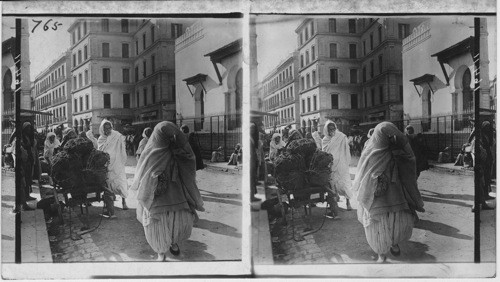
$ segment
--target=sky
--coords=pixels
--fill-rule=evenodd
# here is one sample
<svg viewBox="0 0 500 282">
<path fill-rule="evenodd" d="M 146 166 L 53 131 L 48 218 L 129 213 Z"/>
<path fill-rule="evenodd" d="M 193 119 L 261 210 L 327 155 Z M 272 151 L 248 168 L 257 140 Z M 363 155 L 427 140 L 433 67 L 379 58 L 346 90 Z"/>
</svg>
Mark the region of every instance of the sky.
<svg viewBox="0 0 500 282">
<path fill-rule="evenodd" d="M 258 70 L 258 76 L 259 82 L 282 61 L 292 52 L 297 48 L 297 39 L 295 31 L 305 17 L 292 15 L 257 15 L 256 20 L 257 44 Z M 497 22 L 495 17 L 488 17 L 488 32 L 490 69 L 489 72 L 491 80 L 495 76 L 497 63 L 496 56 L 497 47 L 496 43 L 497 33 Z"/>
</svg>

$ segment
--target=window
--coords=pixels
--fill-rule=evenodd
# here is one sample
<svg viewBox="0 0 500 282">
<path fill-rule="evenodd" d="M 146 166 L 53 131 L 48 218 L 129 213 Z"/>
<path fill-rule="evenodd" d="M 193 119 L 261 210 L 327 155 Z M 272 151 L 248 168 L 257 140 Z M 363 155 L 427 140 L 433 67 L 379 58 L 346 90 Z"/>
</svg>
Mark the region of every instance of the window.
<svg viewBox="0 0 500 282">
<path fill-rule="evenodd" d="M 177 39 L 182 33 L 182 24 L 171 24 L 171 38 Z"/>
<path fill-rule="evenodd" d="M 406 38 L 409 34 L 409 24 L 398 24 L 398 33 L 399 39 L 403 39 Z"/>
<path fill-rule="evenodd" d="M 79 110 L 80 112 L 83 111 L 83 97 L 79 97 Z"/>
<path fill-rule="evenodd" d="M 314 61 L 316 56 L 315 52 L 315 48 L 314 44 L 311 48 L 311 57 L 312 61 Z"/>
<path fill-rule="evenodd" d="M 151 87 L 152 91 L 152 102 L 153 104 L 156 103 L 156 85 L 152 85 Z"/>
<path fill-rule="evenodd" d="M 356 94 L 351 94 L 351 109 L 358 109 L 358 95 Z"/>
<path fill-rule="evenodd" d="M 336 19 L 329 19 L 329 32 L 332 33 L 336 33 Z"/>
<path fill-rule="evenodd" d="M 122 69 L 122 73 L 123 83 L 130 83 L 130 76 L 129 71 L 131 70 L 127 69 Z"/>
<path fill-rule="evenodd" d="M 357 83 L 357 69 L 350 69 L 350 83 Z"/>
<path fill-rule="evenodd" d="M 366 55 L 366 42 L 367 41 L 363 40 L 363 55 Z"/>
<path fill-rule="evenodd" d="M 76 54 L 73 54 L 72 59 L 73 67 L 76 67 L 77 63 L 76 58 Z"/>
<path fill-rule="evenodd" d="M 129 58 L 129 44 L 125 43 L 122 43 L 122 58 Z"/>
<path fill-rule="evenodd" d="M 316 72 L 314 69 L 312 72 L 312 84 L 313 86 L 316 85 Z"/>
<path fill-rule="evenodd" d="M 109 43 L 102 43 L 102 57 L 109 57 Z"/>
<path fill-rule="evenodd" d="M 382 73 L 383 71 L 383 59 L 382 55 L 379 55 L 378 60 L 379 73 Z"/>
<path fill-rule="evenodd" d="M 121 22 L 121 32 L 124 33 L 128 33 L 129 31 L 129 24 L 127 19 L 122 19 Z"/>
<path fill-rule="evenodd" d="M 306 77 L 306 84 L 308 90 L 310 87 L 310 74 L 307 74 Z"/>
<path fill-rule="evenodd" d="M 379 26 L 378 29 L 378 43 L 381 44 L 382 42 L 382 26 Z"/>
<path fill-rule="evenodd" d="M 371 105 L 374 106 L 375 104 L 375 89 L 373 88 L 371 88 Z"/>
<path fill-rule="evenodd" d="M 66 94 L 65 91 L 65 87 L 63 84 L 62 89 L 62 93 L 65 97 Z"/>
<path fill-rule="evenodd" d="M 110 69 L 108 68 L 103 68 L 102 74 L 103 76 L 103 83 L 110 83 Z"/>
<path fill-rule="evenodd" d="M 309 38 L 308 29 L 307 26 L 304 30 L 305 34 L 305 40 L 306 42 Z"/>
<path fill-rule="evenodd" d="M 143 63 L 143 77 L 146 77 L 147 70 L 146 67 L 147 63 L 146 65 L 146 60 L 144 60 Z"/>
<path fill-rule="evenodd" d="M 316 111 L 317 109 L 317 97 L 315 94 L 313 97 L 313 111 Z"/>
<path fill-rule="evenodd" d="M 139 69 L 137 65 L 135 68 L 135 82 L 138 82 L 139 80 Z"/>
<path fill-rule="evenodd" d="M 143 50 L 147 49 L 146 48 L 146 33 L 144 33 L 142 37 L 143 41 Z"/>
<path fill-rule="evenodd" d="M 155 72 L 155 55 L 153 55 L 152 54 L 151 59 L 152 72 Z"/>
<path fill-rule="evenodd" d="M 373 78 L 374 76 L 374 62 L 372 59 L 370 62 L 370 77 Z"/>
<path fill-rule="evenodd" d="M 309 63 L 309 51 L 306 51 L 305 55 L 306 59 L 306 65 L 310 64 Z"/>
<path fill-rule="evenodd" d="M 304 57 L 305 56 L 301 55 L 301 67 L 304 67 Z"/>
<path fill-rule="evenodd" d="M 89 108 L 89 95 L 86 95 L 85 98 L 86 110 L 90 109 Z"/>
<path fill-rule="evenodd" d="M 78 40 L 82 39 L 81 38 L 81 28 L 79 25 L 77 28 Z"/>
<path fill-rule="evenodd" d="M 329 45 L 330 49 L 330 58 L 337 58 L 337 45 L 336 43 L 332 43 Z"/>
<path fill-rule="evenodd" d="M 154 43 L 155 39 L 155 27 L 153 24 L 151 27 L 151 43 Z"/>
<path fill-rule="evenodd" d="M 368 102 L 367 98 L 368 99 L 367 95 L 367 91 L 365 88 L 364 93 L 364 105 L 366 109 L 368 106 Z"/>
<path fill-rule="evenodd" d="M 305 84 L 304 77 L 301 77 L 301 90 L 304 90 L 305 86 Z"/>
<path fill-rule="evenodd" d="M 311 36 L 313 36 L 315 32 L 314 26 L 314 22 L 311 22 Z"/>
<path fill-rule="evenodd" d="M 85 21 L 83 21 L 83 35 L 86 35 L 87 33 L 87 22 Z"/>
<path fill-rule="evenodd" d="M 83 85 L 88 85 L 89 83 L 88 70 L 85 70 L 84 73 L 84 80 L 85 84 Z"/>
<path fill-rule="evenodd" d="M 354 19 L 349 19 L 348 21 L 349 29 L 349 33 L 356 33 L 356 20 Z"/>
<path fill-rule="evenodd" d="M 140 54 L 139 53 L 138 40 L 135 41 L 136 55 Z"/>
<path fill-rule="evenodd" d="M 303 43 L 303 37 L 301 32 L 299 36 L 300 41 L 300 45 L 304 44 Z"/>
<path fill-rule="evenodd" d="M 307 97 L 307 112 L 310 112 L 311 110 L 311 98 L 309 97 Z"/>
<path fill-rule="evenodd" d="M 76 76 L 73 76 L 73 87 L 72 85 L 73 90 L 77 89 L 77 80 Z"/>
<path fill-rule="evenodd" d="M 103 94 L 103 108 L 111 108 L 111 105 L 110 94 Z"/>
<path fill-rule="evenodd" d="M 147 99 L 147 88 L 144 88 L 143 91 L 143 97 L 144 105 L 147 105 L 148 104 Z"/>
<path fill-rule="evenodd" d="M 363 67 L 362 74 L 363 78 L 363 82 L 366 82 L 366 67 Z"/>
<path fill-rule="evenodd" d="M 380 104 L 383 104 L 384 102 L 384 97 L 383 86 L 381 86 L 383 85 L 379 86 L 379 98 Z"/>
<path fill-rule="evenodd" d="M 83 55 L 84 53 L 84 60 L 87 60 L 88 58 L 88 47 L 89 46 L 85 45 L 83 51 L 84 49 Z"/>
<path fill-rule="evenodd" d="M 338 94 L 331 94 L 331 108 L 334 109 L 338 109 L 339 107 L 339 99 Z"/>
<path fill-rule="evenodd" d="M 72 44 L 75 44 L 76 42 L 76 35 L 74 30 L 72 33 Z"/>
<path fill-rule="evenodd" d="M 78 104 L 77 101 L 78 101 L 76 97 L 74 100 L 74 112 L 78 112 L 78 106 L 77 108 Z"/>
<path fill-rule="evenodd" d="M 101 22 L 101 31 L 105 32 L 109 32 L 109 20 L 107 19 L 102 19 Z"/>
<path fill-rule="evenodd" d="M 138 90 L 136 93 L 136 107 L 139 107 L 139 105 L 140 99 L 139 101 L 140 97 L 139 92 Z"/>
<path fill-rule="evenodd" d="M 305 105 L 305 101 L 306 100 L 302 99 L 302 112 L 305 113 L 306 111 Z"/>
<path fill-rule="evenodd" d="M 78 64 L 81 64 L 82 60 L 82 51 L 80 50 L 78 50 Z"/>
<path fill-rule="evenodd" d="M 81 72 L 78 76 L 79 87 L 81 88 L 83 85 L 83 79 L 82 74 Z"/>
<path fill-rule="evenodd" d="M 123 108 L 130 108 L 130 94 L 123 94 Z"/>
<path fill-rule="evenodd" d="M 349 44 L 349 56 L 352 60 L 353 59 L 357 58 L 357 49 L 356 51 L 357 47 L 356 44 Z"/>
<path fill-rule="evenodd" d="M 330 69 L 330 83 L 334 84 L 338 84 L 338 69 Z"/>
<path fill-rule="evenodd" d="M 373 33 L 370 33 L 370 50 L 373 50 L 374 46 L 373 41 Z"/>
</svg>

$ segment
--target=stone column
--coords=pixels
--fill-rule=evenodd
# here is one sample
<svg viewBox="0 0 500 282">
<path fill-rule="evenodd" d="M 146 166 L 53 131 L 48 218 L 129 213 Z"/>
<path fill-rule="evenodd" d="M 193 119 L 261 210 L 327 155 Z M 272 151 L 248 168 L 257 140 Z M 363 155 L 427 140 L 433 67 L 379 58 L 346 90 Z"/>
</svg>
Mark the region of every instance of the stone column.
<svg viewBox="0 0 500 282">
<path fill-rule="evenodd" d="M 488 41 L 487 18 L 481 18 L 480 21 L 480 51 L 479 49 L 480 55 L 480 76 L 481 80 L 480 85 L 480 108 L 485 109 L 489 109 L 490 102 L 489 89 L 489 66 L 488 45 Z"/>
<path fill-rule="evenodd" d="M 31 97 L 30 74 L 30 68 L 29 45 L 29 32 L 28 19 L 21 19 L 21 26 L 22 27 L 21 34 L 21 100 L 20 109 L 31 109 Z"/>
</svg>

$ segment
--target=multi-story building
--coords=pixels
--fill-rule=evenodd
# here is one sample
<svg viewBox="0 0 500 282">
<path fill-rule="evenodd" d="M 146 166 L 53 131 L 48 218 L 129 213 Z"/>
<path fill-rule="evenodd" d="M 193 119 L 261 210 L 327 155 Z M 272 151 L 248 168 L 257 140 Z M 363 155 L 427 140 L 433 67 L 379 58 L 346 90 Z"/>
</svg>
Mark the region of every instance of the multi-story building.
<svg viewBox="0 0 500 282">
<path fill-rule="evenodd" d="M 350 126 L 384 120 L 400 119 L 402 115 L 401 74 L 402 65 L 401 60 L 401 41 L 408 34 L 410 29 L 417 24 L 415 20 L 407 19 L 356 19 L 342 18 L 312 19 L 304 19 L 295 31 L 297 35 L 300 61 L 299 73 L 300 79 L 301 127 L 307 131 L 315 127 L 324 125 L 326 119 L 332 119 L 344 130 Z"/>
<path fill-rule="evenodd" d="M 95 20 L 77 19 L 69 28 L 71 44 L 71 63 L 73 114 L 73 126 L 80 130 L 84 130 L 89 125 L 97 135 L 100 122 L 104 119 L 109 119 L 119 131 L 124 124 L 131 124 L 134 118 L 134 114 L 131 108 L 131 96 L 135 89 L 134 84 L 131 78 L 134 58 L 131 54 L 135 53 L 133 41 L 133 36 L 139 25 L 139 20 L 117 19 L 105 19 Z"/>
<path fill-rule="evenodd" d="M 264 78 L 261 83 L 259 94 L 262 100 L 262 110 L 269 113 L 276 114 L 276 116 L 272 115 L 264 116 L 264 125 L 266 132 L 276 131 L 280 131 L 289 124 L 293 129 L 300 128 L 299 93 L 299 82 L 298 75 L 299 65 L 298 52 L 296 51 L 291 54 L 266 76 Z"/>
<path fill-rule="evenodd" d="M 58 126 L 62 125 L 66 128 L 73 126 L 72 121 L 72 104 L 70 92 L 72 83 L 71 78 L 71 65 L 70 63 L 71 51 L 66 51 L 49 66 L 38 75 L 36 77 L 33 83 L 32 90 L 32 110 L 48 113 L 51 115 L 37 115 L 35 122 L 37 131 L 52 131 Z"/>
<path fill-rule="evenodd" d="M 175 53 L 175 40 L 184 33 L 187 27 L 191 25 L 194 21 L 185 19 L 152 19 L 143 21 L 138 27 L 133 36 L 135 55 L 134 53 L 135 97 L 131 99 L 134 101 L 134 125 L 141 126 L 152 126 L 158 122 L 163 120 L 176 121 L 176 108 Z"/>
</svg>

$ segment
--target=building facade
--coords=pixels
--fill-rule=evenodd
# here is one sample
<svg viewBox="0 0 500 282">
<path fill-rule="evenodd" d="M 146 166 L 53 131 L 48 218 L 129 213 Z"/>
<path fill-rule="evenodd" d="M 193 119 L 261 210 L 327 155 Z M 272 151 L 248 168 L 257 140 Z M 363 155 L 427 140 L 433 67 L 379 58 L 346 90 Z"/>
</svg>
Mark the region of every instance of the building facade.
<svg viewBox="0 0 500 282">
<path fill-rule="evenodd" d="M 317 126 L 322 127 L 327 119 L 333 120 L 344 130 L 355 125 L 376 123 L 382 120 L 393 120 L 402 118 L 402 81 L 401 43 L 413 26 L 418 25 L 418 20 L 393 18 L 383 19 L 366 18 L 362 19 L 336 18 L 305 19 L 296 30 L 300 64 L 299 71 L 300 81 L 301 127 L 308 132 Z"/>
<path fill-rule="evenodd" d="M 276 116 L 264 116 L 264 125 L 266 132 L 270 132 L 279 131 L 288 126 L 294 129 L 300 128 L 299 80 L 298 77 L 299 63 L 298 51 L 295 51 L 283 61 L 273 70 L 267 75 L 266 75 L 261 83 L 259 93 L 262 103 L 262 110 L 268 113 L 276 114 Z"/>
<path fill-rule="evenodd" d="M 58 126 L 63 125 L 64 128 L 73 127 L 72 118 L 72 108 L 71 89 L 72 85 L 71 76 L 71 52 L 68 51 L 58 58 L 35 78 L 32 89 L 32 110 L 48 113 L 51 115 L 37 115 L 35 122 L 37 131 L 42 132 L 52 131 Z"/>
<path fill-rule="evenodd" d="M 176 102 L 177 122 L 186 124 L 191 128 L 197 131 L 206 131 L 211 132 L 241 129 L 241 118 L 243 99 L 242 89 L 243 85 L 242 66 L 243 58 L 242 54 L 241 19 L 201 19 L 187 28 L 186 32 L 175 41 Z M 217 116 L 217 123 L 212 122 L 212 117 Z"/>
</svg>

